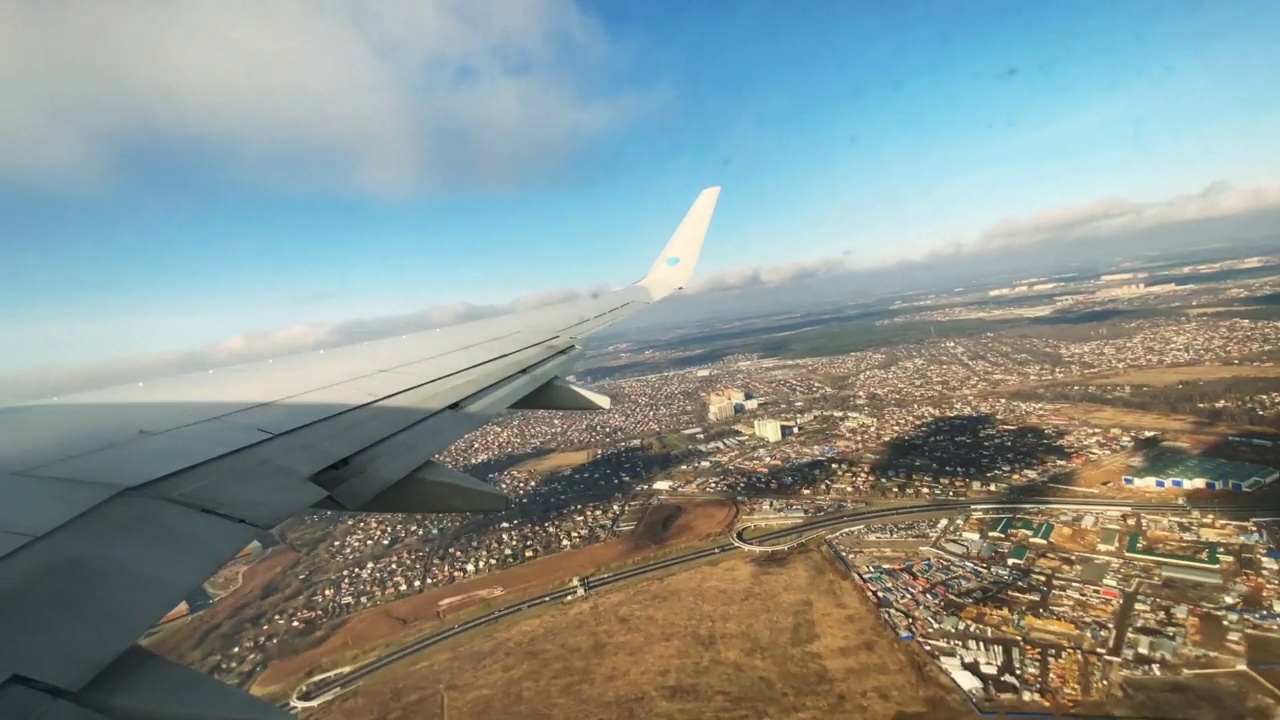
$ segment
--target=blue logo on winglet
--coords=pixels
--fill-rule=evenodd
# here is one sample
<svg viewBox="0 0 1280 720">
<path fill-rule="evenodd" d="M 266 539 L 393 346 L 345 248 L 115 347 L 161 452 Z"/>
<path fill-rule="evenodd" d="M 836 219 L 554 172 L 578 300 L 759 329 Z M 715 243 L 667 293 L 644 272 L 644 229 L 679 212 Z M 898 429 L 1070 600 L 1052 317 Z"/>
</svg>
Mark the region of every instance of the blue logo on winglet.
<svg viewBox="0 0 1280 720">
<path fill-rule="evenodd" d="M 665 263 L 667 266 L 674 267 L 680 263 L 680 258 L 672 256 L 665 259 Z"/>
</svg>

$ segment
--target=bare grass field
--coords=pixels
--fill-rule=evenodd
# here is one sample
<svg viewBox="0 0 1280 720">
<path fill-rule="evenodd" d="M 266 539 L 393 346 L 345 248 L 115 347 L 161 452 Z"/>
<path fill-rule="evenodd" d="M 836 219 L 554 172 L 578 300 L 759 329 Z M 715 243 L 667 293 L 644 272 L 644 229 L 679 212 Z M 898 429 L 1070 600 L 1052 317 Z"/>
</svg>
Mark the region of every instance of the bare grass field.
<svg viewBox="0 0 1280 720">
<path fill-rule="evenodd" d="M 657 533 L 646 518 L 637 529 L 647 528 L 641 539 L 625 537 L 577 550 L 562 552 L 499 571 L 395 601 L 354 615 L 317 647 L 297 655 L 272 662 L 253 685 L 255 694 L 272 694 L 290 690 L 312 672 L 331 668 L 357 655 L 391 643 L 400 643 L 433 630 L 444 622 L 456 622 L 457 614 L 439 615 L 439 600 L 496 587 L 504 588 L 503 595 L 481 605 L 467 604 L 466 611 L 507 605 L 527 596 L 567 583 L 571 577 L 586 575 L 605 567 L 635 561 L 653 554 L 722 534 L 736 518 L 736 505 L 726 500 L 681 501 L 674 521 L 667 525 L 664 533 Z M 667 518 L 673 512 L 660 505 L 649 510 Z"/>
<path fill-rule="evenodd" d="M 595 451 L 590 449 L 556 452 L 527 460 L 516 465 L 513 469 L 534 472 L 551 472 L 570 468 L 585 464 L 593 459 Z"/>
<path fill-rule="evenodd" d="M 1202 381 L 1247 377 L 1280 377 L 1280 366 L 1232 365 L 1199 365 L 1167 367 L 1138 368 L 1112 373 L 1089 375 L 1087 379 L 1088 384 L 1099 385 L 1135 385 L 1166 386 L 1189 381 Z"/>
<path fill-rule="evenodd" d="M 1093 497 L 1106 497 L 1139 500 L 1152 498 L 1157 491 L 1129 486 L 1123 484 L 1123 476 L 1132 471 L 1126 461 L 1141 456 L 1136 453 L 1120 453 L 1084 464 L 1078 469 L 1069 483 L 1075 487 L 1089 489 L 1099 492 Z M 1177 491 L 1174 495 L 1160 495 L 1164 498 L 1180 496 L 1183 491 Z M 1053 540 L 1058 541 L 1057 532 Z"/>
<path fill-rule="evenodd" d="M 1077 403 L 1065 405 L 1057 412 L 1061 414 L 1076 418 L 1092 425 L 1183 434 L 1230 433 L 1237 428 L 1215 425 L 1203 420 L 1189 416 L 1151 412 L 1093 404 Z"/>
<path fill-rule="evenodd" d="M 1280 377 L 1280 366 L 1254 365 L 1206 365 L 1133 368 L 1063 377 L 1041 381 L 1018 383 L 993 388 L 983 393 L 997 395 L 1018 390 L 1027 390 L 1067 384 L 1084 385 L 1137 385 L 1166 386 L 1189 381 L 1209 381 L 1236 378 L 1255 377 L 1259 378 Z"/>
<path fill-rule="evenodd" d="M 758 718 L 893 720 L 946 720 L 972 717 L 972 712 L 945 678 L 914 648 L 893 637 L 861 590 L 817 549 L 786 555 L 745 556 L 737 553 L 679 572 L 638 582 L 467 635 L 386 672 L 308 715 L 315 720 L 427 720 L 440 717 L 442 686 L 450 719 L 632 718 L 648 720 Z"/>
<path fill-rule="evenodd" d="M 1180 677 L 1127 677 L 1119 684 L 1120 696 L 1101 701 L 1088 701 L 1077 710 L 1082 713 L 1102 713 L 1133 717 L 1177 718 L 1181 720 L 1272 720 L 1278 707 L 1265 683 L 1242 671 L 1209 673 Z"/>
<path fill-rule="evenodd" d="M 1107 486 L 1114 488 L 1122 486 L 1122 479 L 1128 467 L 1127 463 L 1133 456 L 1128 453 L 1117 453 L 1083 465 L 1077 471 L 1074 484 L 1081 487 L 1096 488 Z"/>
</svg>

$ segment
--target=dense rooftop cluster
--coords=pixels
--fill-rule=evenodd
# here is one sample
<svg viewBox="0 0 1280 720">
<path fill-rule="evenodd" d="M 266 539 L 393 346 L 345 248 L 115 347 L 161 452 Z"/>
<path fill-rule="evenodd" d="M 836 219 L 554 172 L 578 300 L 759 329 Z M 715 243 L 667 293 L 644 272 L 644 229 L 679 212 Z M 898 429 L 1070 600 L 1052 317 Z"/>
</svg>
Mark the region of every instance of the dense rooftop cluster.
<svg viewBox="0 0 1280 720">
<path fill-rule="evenodd" d="M 1188 514 L 1178 517 L 1066 510 L 1020 517 L 971 515 L 944 520 L 872 525 L 828 541 L 880 610 L 885 622 L 904 640 L 919 640 L 940 667 L 979 708 L 1030 709 L 1049 703 L 1070 707 L 1086 699 L 1105 697 L 1115 669 L 1130 675 L 1172 675 L 1188 669 L 1240 666 L 1249 652 L 1246 633 L 1271 630 L 1280 610 L 1280 583 L 1275 574 L 1279 553 L 1269 548 L 1264 533 L 1275 529 L 1251 522 Z M 1229 547 L 1213 568 L 1192 568 L 1195 559 Z M 1158 545 L 1161 552 L 1136 551 L 1116 538 L 1137 536 L 1143 545 Z"/>
<path fill-rule="evenodd" d="M 1131 324 L 1126 338 L 1069 343 L 1022 336 L 929 341 L 893 349 L 805 360 L 763 360 L 744 356 L 689 370 L 607 383 L 597 387 L 615 400 L 612 410 L 596 413 L 511 412 L 462 439 L 438 458 L 449 465 L 483 475 L 516 498 L 510 512 L 485 516 L 315 516 L 306 523 L 331 525 L 330 537 L 307 555 L 281 587 L 289 599 L 224 655 L 220 673 L 243 672 L 274 643 L 358 610 L 561 550 L 581 547 L 615 536 L 623 516 L 649 500 L 642 492 L 660 478 L 672 489 L 746 496 L 850 498 L 871 494 L 949 496 L 1042 479 L 1129 446 L 1126 435 L 1078 425 L 1060 425 L 1055 404 L 993 396 L 990 389 L 1107 369 L 1206 360 L 1280 346 L 1280 323 L 1200 318 L 1175 323 L 1151 319 Z M 706 422 L 706 395 L 726 387 L 743 388 L 760 401 L 759 408 L 722 423 Z M 593 458 L 575 468 L 547 472 L 511 463 L 541 450 L 589 447 Z M 777 417 L 791 428 L 783 442 L 769 443 L 753 436 L 752 420 Z"/>
<path fill-rule="evenodd" d="M 1242 319 L 1213 320 L 1212 319 L 1144 321 L 1140 332 L 1124 338 L 1102 339 L 1063 345 L 1057 349 L 1065 361 L 1084 370 L 1106 370 L 1137 366 L 1166 365 L 1197 362 L 1280 347 L 1280 322 Z"/>
</svg>

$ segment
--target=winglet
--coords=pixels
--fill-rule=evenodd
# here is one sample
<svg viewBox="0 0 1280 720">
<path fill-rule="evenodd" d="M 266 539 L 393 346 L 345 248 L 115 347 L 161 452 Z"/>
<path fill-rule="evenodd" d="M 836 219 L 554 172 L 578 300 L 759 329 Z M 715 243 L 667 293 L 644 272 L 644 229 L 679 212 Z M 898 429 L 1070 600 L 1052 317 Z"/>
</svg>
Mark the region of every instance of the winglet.
<svg viewBox="0 0 1280 720">
<path fill-rule="evenodd" d="M 710 187 L 701 192 L 645 277 L 636 284 L 649 290 L 654 300 L 658 300 L 685 286 L 693 274 L 720 192 L 720 187 Z"/>
</svg>

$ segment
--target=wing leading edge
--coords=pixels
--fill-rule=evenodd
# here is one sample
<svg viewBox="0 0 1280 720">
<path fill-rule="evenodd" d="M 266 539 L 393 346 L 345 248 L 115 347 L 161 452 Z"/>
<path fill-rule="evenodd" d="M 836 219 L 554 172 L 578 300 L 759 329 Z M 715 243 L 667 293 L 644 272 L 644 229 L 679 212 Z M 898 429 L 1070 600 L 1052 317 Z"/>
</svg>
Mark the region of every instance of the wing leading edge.
<svg viewBox="0 0 1280 720">
<path fill-rule="evenodd" d="M 645 277 L 633 285 L 591 297 L 473 323 L 138 385 L 108 389 L 0 410 L 0 666 L 0 718 L 72 718 L 121 720 L 289 717 L 285 712 L 199 673 L 171 663 L 135 644 L 143 633 L 260 533 L 311 507 L 378 512 L 449 512 L 505 510 L 509 500 L 491 486 L 433 461 L 435 454 L 507 408 L 575 410 L 606 409 L 608 398 L 562 379 L 580 350 L 575 342 L 683 288 L 692 276 L 720 189 L 704 189 Z"/>
</svg>

